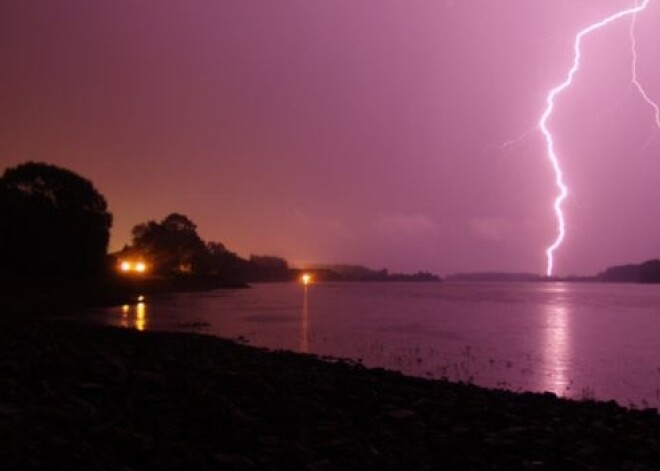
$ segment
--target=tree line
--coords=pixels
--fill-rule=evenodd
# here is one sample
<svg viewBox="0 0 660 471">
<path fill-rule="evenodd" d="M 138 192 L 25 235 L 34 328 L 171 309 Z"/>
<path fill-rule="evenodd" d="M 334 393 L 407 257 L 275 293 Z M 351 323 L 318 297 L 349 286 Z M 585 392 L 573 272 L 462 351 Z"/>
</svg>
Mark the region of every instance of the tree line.
<svg viewBox="0 0 660 471">
<path fill-rule="evenodd" d="M 0 271 L 11 274 L 39 276 L 73 276 L 98 275 L 104 271 L 106 264 L 106 256 L 112 219 L 105 198 L 98 192 L 90 181 L 68 170 L 42 163 L 29 162 L 5 171 L 0 181 Z"/>
<path fill-rule="evenodd" d="M 601 281 L 614 282 L 651 283 L 660 283 L 660 260 L 654 259 L 638 264 L 632 264 L 613 266 L 608 268 L 598 275 L 597 279 Z"/>
<path fill-rule="evenodd" d="M 122 263 L 137 263 L 152 276 L 167 277 L 211 277 L 228 286 L 260 281 L 287 281 L 301 276 L 301 271 L 290 268 L 286 260 L 278 256 L 252 255 L 246 259 L 229 250 L 220 242 L 203 240 L 198 233 L 196 224 L 184 214 L 172 213 L 159 221 L 151 220 L 135 225 L 131 232 L 131 243 L 115 254 L 107 253 L 113 219 L 105 199 L 89 180 L 69 170 L 44 163 L 28 162 L 6 170 L 0 179 L 0 274 L 46 277 L 79 277 L 102 276 L 115 273 Z M 317 280 L 334 281 L 439 281 L 438 276 L 425 272 L 408 275 L 350 265 L 318 266 L 309 270 Z"/>
<path fill-rule="evenodd" d="M 132 242 L 115 256 L 119 258 L 145 259 L 150 263 L 157 274 L 174 276 L 183 275 L 213 276 L 226 283 L 260 281 L 284 281 L 290 279 L 291 271 L 286 260 L 273 256 L 260 256 L 252 255 L 248 260 L 227 249 L 224 244 L 214 241 L 205 242 L 198 234 L 196 225 L 187 216 L 177 213 L 172 213 L 159 222 L 153 220 L 136 225 L 132 230 Z"/>
<path fill-rule="evenodd" d="M 113 219 L 105 199 L 89 180 L 69 170 L 44 163 L 28 162 L 6 170 L 0 179 L 0 274 L 32 276 L 60 276 L 69 277 L 102 276 L 116 269 L 117 256 L 139 256 L 148 260 L 154 274 L 161 276 L 185 275 L 214 276 L 228 283 L 284 280 L 290 277 L 289 265 L 283 258 L 268 256 L 255 256 L 245 259 L 230 251 L 221 242 L 206 242 L 198 235 L 195 224 L 185 215 L 172 213 L 159 222 L 153 221 L 138 224 L 132 229 L 132 243 L 118 253 L 108 257 L 107 253 Z"/>
</svg>

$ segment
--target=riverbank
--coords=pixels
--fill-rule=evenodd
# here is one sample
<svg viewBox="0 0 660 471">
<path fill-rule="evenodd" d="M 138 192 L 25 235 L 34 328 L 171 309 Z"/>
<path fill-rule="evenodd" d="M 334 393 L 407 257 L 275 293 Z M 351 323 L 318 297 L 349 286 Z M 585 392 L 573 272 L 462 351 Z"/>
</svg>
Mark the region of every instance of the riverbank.
<svg viewBox="0 0 660 471">
<path fill-rule="evenodd" d="M 3 311 L 19 317 L 52 315 L 61 312 L 67 313 L 90 307 L 108 306 L 135 303 L 139 297 L 161 293 L 196 291 L 204 291 L 214 289 L 228 289 L 249 288 L 245 283 L 227 283 L 213 277 L 186 276 L 174 277 L 137 276 L 131 277 L 108 275 L 109 276 L 93 279 L 25 278 L 20 277 L 0 276 L 0 298 L 4 304 Z"/>
<path fill-rule="evenodd" d="M 612 403 L 570 402 L 551 395 L 524 394 L 487 390 L 473 386 L 412 378 L 381 370 L 369 370 L 357 365 L 322 361 L 311 356 L 268 351 L 202 335 L 145 332 L 87 325 L 40 316 L 19 317 L 16 312 L 0 321 L 0 463 L 3 469 L 75 468 L 112 469 L 362 469 L 601 469 L 633 470 L 658 469 L 660 457 L 660 419 L 654 411 L 629 411 Z"/>
</svg>

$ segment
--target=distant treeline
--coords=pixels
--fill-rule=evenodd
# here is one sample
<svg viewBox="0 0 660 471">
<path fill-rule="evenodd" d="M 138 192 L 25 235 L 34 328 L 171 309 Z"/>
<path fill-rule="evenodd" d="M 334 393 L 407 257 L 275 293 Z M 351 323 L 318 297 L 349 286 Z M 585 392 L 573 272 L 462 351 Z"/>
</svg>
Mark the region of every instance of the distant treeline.
<svg viewBox="0 0 660 471">
<path fill-rule="evenodd" d="M 610 267 L 598 275 L 597 280 L 609 282 L 625 282 L 648 283 L 660 283 L 660 260 L 654 259 L 638 264 L 629 264 Z"/>
<path fill-rule="evenodd" d="M 412 274 L 394 273 L 390 273 L 387 269 L 375 270 L 359 265 L 319 265 L 310 267 L 304 271 L 313 274 L 315 279 L 321 281 L 342 281 L 359 282 L 392 281 L 415 282 L 437 282 L 442 281 L 440 277 L 434 274 L 422 271 Z M 296 275 L 300 274 L 304 270 L 296 270 Z"/>
<path fill-rule="evenodd" d="M 541 281 L 546 279 L 540 275 L 527 273 L 486 272 L 475 272 L 473 273 L 461 273 L 450 275 L 446 277 L 446 281 L 476 281 L 483 282 L 487 281 L 494 282 L 511 282 L 534 281 Z"/>
<path fill-rule="evenodd" d="M 172 213 L 159 222 L 153 220 L 136 225 L 132 230 L 132 242 L 120 251 L 112 255 L 115 265 L 119 266 L 122 260 L 144 261 L 149 267 L 149 271 L 159 276 L 196 276 L 215 277 L 227 285 L 265 281 L 287 281 L 291 279 L 291 270 L 286 260 L 280 257 L 263 255 L 252 255 L 246 259 L 227 249 L 223 243 L 212 241 L 206 242 L 198 235 L 196 225 L 187 216 L 177 213 Z"/>
<path fill-rule="evenodd" d="M 227 284 L 258 282 L 290 281 L 299 278 L 303 272 L 312 273 L 316 281 L 440 281 L 439 277 L 427 272 L 412 274 L 390 273 L 386 269 L 374 270 L 359 265 L 334 265 L 313 267 L 304 270 L 291 268 L 285 258 L 269 255 L 252 255 L 246 259 L 229 250 L 221 242 L 204 242 L 197 233 L 195 224 L 185 215 L 173 213 L 159 222 L 151 221 L 136 225 L 132 231 L 132 243 L 114 255 L 117 266 L 123 260 L 144 260 L 151 266 L 154 273 L 161 275 L 190 275 L 215 277 Z"/>
<path fill-rule="evenodd" d="M 446 277 L 446 281 L 483 282 L 545 282 L 552 281 L 575 282 L 619 282 L 642 283 L 660 283 L 660 260 L 655 259 L 638 264 L 629 264 L 609 267 L 604 271 L 595 276 L 546 277 L 542 275 L 527 273 L 485 272 L 463 273 L 450 275 Z"/>
</svg>

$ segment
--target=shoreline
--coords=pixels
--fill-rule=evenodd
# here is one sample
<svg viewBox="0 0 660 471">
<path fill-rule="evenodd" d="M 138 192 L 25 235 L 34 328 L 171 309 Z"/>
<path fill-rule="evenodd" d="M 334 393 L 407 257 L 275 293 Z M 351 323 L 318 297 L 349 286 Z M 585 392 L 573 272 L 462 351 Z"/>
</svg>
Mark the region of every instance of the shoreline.
<svg viewBox="0 0 660 471">
<path fill-rule="evenodd" d="M 154 332 L 91 325 L 81 321 L 58 319 L 48 314 L 73 307 L 52 307 L 36 316 L 8 309 L 0 322 L 0 434 L 3 438 L 0 459 L 4 469 L 69 468 L 122 469 L 168 469 L 186 466 L 196 469 L 479 469 L 658 469 L 660 454 L 660 419 L 655 410 L 630 410 L 611 402 L 575 401 L 558 398 L 553 394 L 521 393 L 481 388 L 473 385 L 410 377 L 391 371 L 367 368 L 355 363 L 323 360 L 311 355 L 268 350 L 202 334 Z"/>
<path fill-rule="evenodd" d="M 137 302 L 138 296 L 178 292 L 208 291 L 215 289 L 249 289 L 249 285 L 242 283 L 226 283 L 214 277 L 191 277 L 185 276 L 173 278 L 145 277 L 124 277 L 115 275 L 94 279 L 25 278 L 0 275 L 0 296 L 8 306 L 8 312 L 16 314 L 42 316 L 58 311 L 78 310 L 91 307 L 107 307 Z"/>
</svg>

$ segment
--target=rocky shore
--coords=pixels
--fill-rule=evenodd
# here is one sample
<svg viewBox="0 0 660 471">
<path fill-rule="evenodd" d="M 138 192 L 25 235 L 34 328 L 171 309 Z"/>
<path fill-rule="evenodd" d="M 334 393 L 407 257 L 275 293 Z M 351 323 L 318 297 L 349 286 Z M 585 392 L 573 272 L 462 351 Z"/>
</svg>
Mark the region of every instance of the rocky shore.
<svg viewBox="0 0 660 471">
<path fill-rule="evenodd" d="M 295 469 L 325 470 L 344 469 L 460 469 L 487 470 L 544 469 L 643 470 L 660 468 L 660 419 L 654 411 L 630 411 L 611 403 L 575 402 L 558 399 L 552 395 L 519 394 L 481 389 L 475 386 L 411 378 L 391 372 L 285 352 L 271 352 L 203 335 L 141 332 L 38 317 L 22 319 L 4 318 L 0 325 L 0 468 L 5 469 Z"/>
</svg>

